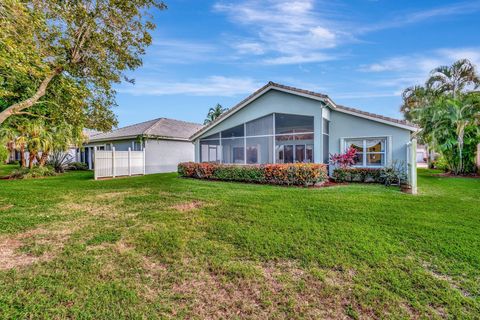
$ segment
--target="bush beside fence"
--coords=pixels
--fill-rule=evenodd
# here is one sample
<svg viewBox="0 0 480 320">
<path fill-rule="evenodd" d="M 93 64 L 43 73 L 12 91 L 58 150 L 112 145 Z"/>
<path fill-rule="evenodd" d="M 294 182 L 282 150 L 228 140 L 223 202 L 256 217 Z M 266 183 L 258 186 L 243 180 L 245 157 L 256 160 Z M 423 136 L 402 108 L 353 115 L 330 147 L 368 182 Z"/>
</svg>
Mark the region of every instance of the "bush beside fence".
<svg viewBox="0 0 480 320">
<path fill-rule="evenodd" d="M 308 186 L 323 182 L 328 178 L 326 165 L 322 164 L 301 163 L 289 164 L 275 164 L 253 165 L 231 165 L 211 163 L 204 163 L 186 162 L 178 164 L 178 172 L 181 176 L 202 179 L 259 183 L 283 185 L 299 185 Z"/>
</svg>

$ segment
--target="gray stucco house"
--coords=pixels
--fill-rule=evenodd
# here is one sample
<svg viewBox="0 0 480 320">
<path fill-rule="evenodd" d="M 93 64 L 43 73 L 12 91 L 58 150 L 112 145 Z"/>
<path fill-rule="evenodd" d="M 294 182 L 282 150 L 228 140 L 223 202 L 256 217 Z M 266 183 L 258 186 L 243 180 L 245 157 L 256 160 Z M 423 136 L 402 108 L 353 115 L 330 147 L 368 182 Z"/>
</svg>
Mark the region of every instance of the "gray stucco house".
<svg viewBox="0 0 480 320">
<path fill-rule="evenodd" d="M 237 164 L 283 163 L 300 162 L 328 163 L 330 154 L 343 152 L 351 146 L 357 149 L 357 166 L 366 167 L 380 167 L 387 166 L 395 160 L 407 163 L 407 146 L 417 128 L 406 121 L 391 118 L 339 105 L 326 95 L 270 82 L 190 137 L 195 145 L 195 162 L 213 162 Z"/>
<path fill-rule="evenodd" d="M 160 118 L 116 129 L 110 132 L 97 134 L 91 136 L 89 141 L 82 150 L 77 149 L 77 159 L 88 164 L 90 169 L 94 169 L 94 150 L 106 150 L 125 151 L 140 151 L 145 150 L 145 174 L 168 172 L 176 171 L 179 162 L 190 161 L 194 160 L 194 146 L 188 138 L 194 133 L 201 129 L 202 125 L 188 122 L 164 118 Z"/>
</svg>

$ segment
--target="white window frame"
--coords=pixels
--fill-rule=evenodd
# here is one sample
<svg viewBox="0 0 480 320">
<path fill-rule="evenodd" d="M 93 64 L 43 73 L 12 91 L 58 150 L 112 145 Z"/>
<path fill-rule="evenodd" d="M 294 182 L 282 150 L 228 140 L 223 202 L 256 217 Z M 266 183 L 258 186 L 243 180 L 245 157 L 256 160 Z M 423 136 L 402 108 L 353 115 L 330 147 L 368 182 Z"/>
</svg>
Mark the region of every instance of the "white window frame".
<svg viewBox="0 0 480 320">
<path fill-rule="evenodd" d="M 369 168 L 383 168 L 390 165 L 392 161 L 392 136 L 363 136 L 359 137 L 347 137 L 341 138 L 341 150 L 346 151 L 348 147 L 348 140 L 362 140 L 363 146 L 363 153 L 362 151 L 363 156 L 361 165 L 356 164 L 352 167 Z M 367 140 L 373 140 L 376 139 L 385 139 L 385 151 L 381 152 L 367 152 L 366 143 Z M 383 165 L 367 165 L 367 154 L 384 154 L 385 160 Z"/>
</svg>

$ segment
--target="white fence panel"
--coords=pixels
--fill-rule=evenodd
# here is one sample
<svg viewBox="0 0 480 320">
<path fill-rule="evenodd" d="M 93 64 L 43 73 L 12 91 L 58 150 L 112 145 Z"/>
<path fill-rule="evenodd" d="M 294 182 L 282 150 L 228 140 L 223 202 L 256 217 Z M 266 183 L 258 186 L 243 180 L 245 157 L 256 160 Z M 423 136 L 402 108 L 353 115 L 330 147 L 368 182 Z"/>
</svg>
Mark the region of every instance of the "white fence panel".
<svg viewBox="0 0 480 320">
<path fill-rule="evenodd" d="M 95 179 L 111 177 L 137 175 L 145 174 L 145 152 L 143 151 L 121 151 L 116 151 L 114 147 L 112 151 L 95 150 L 94 159 L 94 167 Z"/>
</svg>

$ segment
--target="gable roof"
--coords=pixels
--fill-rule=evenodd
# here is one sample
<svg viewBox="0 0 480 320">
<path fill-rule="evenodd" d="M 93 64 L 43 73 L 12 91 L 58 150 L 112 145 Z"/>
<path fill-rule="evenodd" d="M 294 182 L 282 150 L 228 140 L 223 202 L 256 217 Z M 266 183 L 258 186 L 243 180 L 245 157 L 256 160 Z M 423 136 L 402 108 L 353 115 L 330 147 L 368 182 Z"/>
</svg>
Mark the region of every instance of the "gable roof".
<svg viewBox="0 0 480 320">
<path fill-rule="evenodd" d="M 123 139 L 136 138 L 140 136 L 166 139 L 171 140 L 182 140 L 189 141 L 189 137 L 194 133 L 201 129 L 203 126 L 199 124 L 165 118 L 156 119 L 128 126 L 104 133 L 101 133 L 91 137 L 90 142 L 106 141 L 113 140 L 119 140 Z"/>
<path fill-rule="evenodd" d="M 233 107 L 225 112 L 212 122 L 202 128 L 189 138 L 193 140 L 243 108 L 256 99 L 271 90 L 276 90 L 320 101 L 324 103 L 334 110 L 364 118 L 374 121 L 380 122 L 405 129 L 412 131 L 416 131 L 419 129 L 415 125 L 407 121 L 384 116 L 340 105 L 338 105 L 331 100 L 329 96 L 324 94 L 297 88 L 280 84 L 270 81 L 265 85 Z"/>
</svg>

